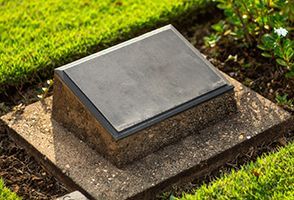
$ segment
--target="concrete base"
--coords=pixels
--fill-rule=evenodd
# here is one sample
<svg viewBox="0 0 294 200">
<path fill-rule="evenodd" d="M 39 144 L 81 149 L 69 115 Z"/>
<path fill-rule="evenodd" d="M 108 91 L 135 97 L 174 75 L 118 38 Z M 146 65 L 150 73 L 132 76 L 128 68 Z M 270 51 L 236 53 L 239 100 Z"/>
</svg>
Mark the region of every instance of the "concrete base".
<svg viewBox="0 0 294 200">
<path fill-rule="evenodd" d="M 152 199 L 157 192 L 176 184 L 182 184 L 210 172 L 233 158 L 242 151 L 246 151 L 252 146 L 268 142 L 283 135 L 287 131 L 293 130 L 294 121 L 290 114 L 281 109 L 273 103 L 245 87 L 233 79 L 228 79 L 235 87 L 235 93 L 238 106 L 238 113 L 199 132 L 193 134 L 174 144 L 170 145 L 131 164 L 119 169 L 90 148 L 83 142 L 57 124 L 51 117 L 51 109 L 52 99 L 48 98 L 43 102 L 38 102 L 26 107 L 23 113 L 10 113 L 1 117 L 2 123 L 7 124 L 6 129 L 20 144 L 25 146 L 30 153 L 49 170 L 72 190 L 79 190 L 91 199 Z"/>
</svg>

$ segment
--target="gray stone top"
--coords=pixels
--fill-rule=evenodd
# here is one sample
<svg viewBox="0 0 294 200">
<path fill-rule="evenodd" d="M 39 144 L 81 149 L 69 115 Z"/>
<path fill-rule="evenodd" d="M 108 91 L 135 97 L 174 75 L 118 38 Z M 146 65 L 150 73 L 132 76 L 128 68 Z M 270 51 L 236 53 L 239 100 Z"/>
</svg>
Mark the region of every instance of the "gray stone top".
<svg viewBox="0 0 294 200">
<path fill-rule="evenodd" d="M 189 108 L 232 89 L 233 88 L 195 48 L 172 26 L 168 25 L 92 55 L 56 69 L 56 72 L 60 77 L 78 97 L 92 113 L 113 135 L 116 139 L 135 132 L 159 121 Z"/>
</svg>

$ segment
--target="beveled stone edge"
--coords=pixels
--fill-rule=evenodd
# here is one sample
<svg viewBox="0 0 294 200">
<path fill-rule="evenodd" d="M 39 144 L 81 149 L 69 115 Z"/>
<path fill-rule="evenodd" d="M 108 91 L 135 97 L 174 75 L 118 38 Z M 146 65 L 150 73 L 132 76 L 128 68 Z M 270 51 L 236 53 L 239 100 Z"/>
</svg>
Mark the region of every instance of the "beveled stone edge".
<svg viewBox="0 0 294 200">
<path fill-rule="evenodd" d="M 113 46 L 105 49 L 96 53 L 90 55 L 67 64 L 58 68 L 54 69 L 57 70 L 58 72 L 58 70 L 62 71 L 75 66 L 79 64 L 87 61 L 96 57 L 103 55 L 121 48 L 129 45 L 138 41 L 159 33 L 170 29 L 174 31 L 176 29 L 170 24 L 167 25 L 162 27 L 146 33 L 128 40 L 126 41 Z"/>
</svg>

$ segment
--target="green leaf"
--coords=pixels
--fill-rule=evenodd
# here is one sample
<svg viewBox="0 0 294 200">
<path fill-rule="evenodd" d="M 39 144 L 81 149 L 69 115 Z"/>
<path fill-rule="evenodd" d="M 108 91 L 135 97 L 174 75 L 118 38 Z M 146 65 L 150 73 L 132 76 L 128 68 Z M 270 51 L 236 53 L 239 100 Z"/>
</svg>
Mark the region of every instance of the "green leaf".
<svg viewBox="0 0 294 200">
<path fill-rule="evenodd" d="M 287 67 L 288 66 L 286 62 L 283 60 L 279 58 L 277 58 L 276 61 L 279 65 Z"/>
<path fill-rule="evenodd" d="M 293 49 L 287 49 L 285 53 L 286 56 L 288 60 L 291 60 L 293 58 L 294 54 L 294 53 Z"/>
<path fill-rule="evenodd" d="M 218 34 L 211 34 L 211 35 L 204 37 L 204 41 L 206 46 L 213 47 L 215 46 L 218 41 L 219 41 L 220 37 Z"/>
<path fill-rule="evenodd" d="M 275 45 L 275 41 L 276 42 L 274 37 L 273 36 L 269 34 L 264 34 L 266 35 L 263 35 L 261 40 L 264 47 L 268 49 L 273 49 Z"/>
<path fill-rule="evenodd" d="M 262 55 L 262 56 L 270 58 L 273 56 L 268 53 L 264 52 L 260 54 Z"/>
<path fill-rule="evenodd" d="M 278 45 L 274 48 L 274 55 L 277 57 L 282 57 L 280 58 L 284 57 L 283 54 L 282 47 Z"/>
<path fill-rule="evenodd" d="M 284 40 L 283 44 L 284 48 L 287 48 L 292 47 L 294 42 L 289 39 L 285 39 L 287 40 Z"/>
<path fill-rule="evenodd" d="M 177 198 L 173 195 L 171 194 L 169 198 L 169 200 L 176 200 Z"/>
<path fill-rule="evenodd" d="M 215 31 L 220 33 L 224 32 L 225 28 L 225 24 L 223 20 L 221 20 L 221 21 L 211 26 L 214 31 L 215 29 Z"/>
<path fill-rule="evenodd" d="M 294 71 L 291 71 L 285 74 L 286 78 L 293 78 L 294 76 Z"/>
<path fill-rule="evenodd" d="M 277 94 L 276 97 L 276 101 L 279 103 L 283 103 L 287 101 L 288 94 L 281 95 Z"/>
<path fill-rule="evenodd" d="M 267 48 L 262 45 L 257 45 L 258 48 L 262 50 L 267 50 Z"/>
</svg>

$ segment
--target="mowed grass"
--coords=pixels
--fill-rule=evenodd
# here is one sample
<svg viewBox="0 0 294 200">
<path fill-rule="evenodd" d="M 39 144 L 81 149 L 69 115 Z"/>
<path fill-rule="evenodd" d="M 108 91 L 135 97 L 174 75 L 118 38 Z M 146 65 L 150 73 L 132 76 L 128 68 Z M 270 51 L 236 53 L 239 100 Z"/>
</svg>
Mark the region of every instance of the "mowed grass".
<svg viewBox="0 0 294 200">
<path fill-rule="evenodd" d="M 253 162 L 245 166 L 240 171 L 233 171 L 229 174 L 224 175 L 224 176 L 208 185 L 204 185 L 196 190 L 194 194 L 184 194 L 183 200 L 203 200 L 218 199 L 222 200 L 237 199 L 252 199 L 261 200 L 265 199 L 280 200 L 294 200 L 294 141 L 287 146 L 279 150 L 278 152 L 263 156 L 253 163 Z"/>
<path fill-rule="evenodd" d="M 0 92 L 9 86 L 19 86 L 24 83 L 31 82 L 40 77 L 48 76 L 54 68 L 86 55 L 100 50 L 107 47 L 115 42 L 131 38 L 133 34 L 140 30 L 153 27 L 159 23 L 164 23 L 177 18 L 190 11 L 201 9 L 212 1 L 200 0 L 119 0 L 39 0 L 0 0 Z"/>
<path fill-rule="evenodd" d="M 12 192 L 7 188 L 6 188 L 2 179 L 0 177 L 0 200 L 21 200 L 21 198 L 16 195 L 16 194 Z"/>
</svg>

